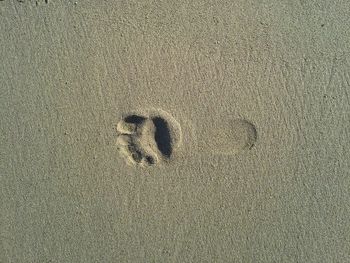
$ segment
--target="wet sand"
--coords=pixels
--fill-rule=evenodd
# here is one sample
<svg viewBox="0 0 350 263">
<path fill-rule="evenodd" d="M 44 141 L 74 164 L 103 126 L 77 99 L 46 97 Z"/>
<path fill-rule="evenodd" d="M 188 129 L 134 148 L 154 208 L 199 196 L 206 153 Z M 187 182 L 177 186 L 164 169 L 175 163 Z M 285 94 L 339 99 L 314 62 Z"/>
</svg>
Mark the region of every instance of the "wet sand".
<svg viewBox="0 0 350 263">
<path fill-rule="evenodd" d="M 227 1 L 221 2 L 199 1 L 36 1 L 18 1 L 2 0 L 0 4 L 0 212 L 0 262 L 347 262 L 350 255 L 350 191 L 350 96 L 350 22 L 348 1 Z"/>
</svg>

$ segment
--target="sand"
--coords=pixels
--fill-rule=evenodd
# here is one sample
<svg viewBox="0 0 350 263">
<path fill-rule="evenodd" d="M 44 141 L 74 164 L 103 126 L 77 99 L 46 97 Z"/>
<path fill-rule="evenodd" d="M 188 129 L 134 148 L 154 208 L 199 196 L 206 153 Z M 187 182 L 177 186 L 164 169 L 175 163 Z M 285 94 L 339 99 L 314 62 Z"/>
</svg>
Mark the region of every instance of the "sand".
<svg viewBox="0 0 350 263">
<path fill-rule="evenodd" d="M 0 9 L 0 262 L 316 262 L 350 262 L 350 95 L 350 1 L 319 0 L 301 1 L 274 0 L 256 1 L 119 1 L 1 0 Z"/>
</svg>

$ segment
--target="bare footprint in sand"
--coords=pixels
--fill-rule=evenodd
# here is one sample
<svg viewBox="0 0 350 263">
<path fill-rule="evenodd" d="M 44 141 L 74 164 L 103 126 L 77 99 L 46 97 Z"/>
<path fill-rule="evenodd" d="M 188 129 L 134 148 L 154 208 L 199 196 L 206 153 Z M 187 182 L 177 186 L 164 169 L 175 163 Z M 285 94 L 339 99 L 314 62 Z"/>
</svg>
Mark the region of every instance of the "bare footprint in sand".
<svg viewBox="0 0 350 263">
<path fill-rule="evenodd" d="M 163 162 L 167 162 L 171 160 L 176 150 L 181 145 L 181 127 L 173 117 L 167 112 L 160 110 L 149 110 L 147 111 L 129 114 L 123 117 L 117 125 L 117 129 L 118 135 L 116 143 L 119 151 L 129 164 L 142 166 L 143 167 L 151 166 Z"/>
<path fill-rule="evenodd" d="M 159 110 L 150 110 L 128 114 L 121 119 L 117 125 L 117 146 L 119 151 L 129 164 L 145 167 L 161 163 L 166 163 L 173 159 L 174 155 L 182 142 L 182 130 L 180 125 L 167 111 Z M 233 155 L 252 148 L 255 144 L 257 139 L 257 131 L 254 124 L 244 119 L 232 119 L 234 120 L 218 121 L 199 133 L 197 138 L 190 138 L 186 135 L 188 152 L 191 156 L 191 142 L 196 139 L 198 143 L 195 152 L 205 154 L 216 154 Z"/>
<path fill-rule="evenodd" d="M 198 146 L 199 150 L 203 152 L 210 152 L 214 154 L 232 155 L 237 154 L 250 149 L 255 145 L 257 138 L 257 132 L 256 128 L 254 124 L 245 119 L 233 119 L 231 120 L 219 120 L 216 122 L 212 123 L 210 127 L 206 131 L 199 135 L 199 138 L 202 143 L 199 143 Z"/>
</svg>

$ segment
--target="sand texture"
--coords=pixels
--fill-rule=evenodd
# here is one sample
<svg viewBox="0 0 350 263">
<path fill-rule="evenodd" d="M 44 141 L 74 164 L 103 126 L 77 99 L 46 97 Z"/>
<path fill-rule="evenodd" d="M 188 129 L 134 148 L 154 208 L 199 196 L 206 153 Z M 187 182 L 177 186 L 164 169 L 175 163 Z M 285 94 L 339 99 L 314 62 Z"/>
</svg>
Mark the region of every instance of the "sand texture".
<svg viewBox="0 0 350 263">
<path fill-rule="evenodd" d="M 350 259 L 350 0 L 320 0 L 297 1 L 287 0 L 175 1 L 111 0 L 0 0 L 0 263 L 41 262 L 45 263 L 132 262 L 216 262 L 269 263 L 274 262 L 347 263 Z"/>
</svg>

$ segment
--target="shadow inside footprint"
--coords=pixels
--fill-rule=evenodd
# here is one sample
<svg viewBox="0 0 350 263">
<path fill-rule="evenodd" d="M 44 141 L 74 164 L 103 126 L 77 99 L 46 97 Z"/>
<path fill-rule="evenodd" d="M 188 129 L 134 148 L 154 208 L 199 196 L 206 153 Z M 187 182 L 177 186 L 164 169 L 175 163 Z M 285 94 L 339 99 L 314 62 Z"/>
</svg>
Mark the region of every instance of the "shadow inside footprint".
<svg viewBox="0 0 350 263">
<path fill-rule="evenodd" d="M 156 117 L 152 119 L 155 127 L 155 136 L 154 138 L 159 150 L 164 156 L 168 158 L 171 156 L 172 152 L 172 143 L 170 130 L 168 124 L 163 118 L 159 117 Z"/>
<path fill-rule="evenodd" d="M 131 115 L 124 118 L 124 120 L 125 122 L 134 124 L 138 125 L 144 122 L 146 118 L 141 116 L 135 115 Z"/>
</svg>

